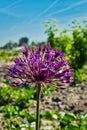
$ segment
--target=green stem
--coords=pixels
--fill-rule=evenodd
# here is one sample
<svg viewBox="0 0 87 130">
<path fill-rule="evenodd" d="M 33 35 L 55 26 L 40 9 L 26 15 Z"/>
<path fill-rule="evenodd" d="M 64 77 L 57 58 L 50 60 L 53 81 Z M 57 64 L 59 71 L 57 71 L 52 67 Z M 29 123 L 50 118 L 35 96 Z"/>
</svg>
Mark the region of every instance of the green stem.
<svg viewBox="0 0 87 130">
<path fill-rule="evenodd" d="M 41 86 L 37 86 L 37 90 L 38 88 L 37 93 L 37 102 L 36 115 L 36 130 L 39 130 L 39 126 L 40 118 L 40 96 Z"/>
</svg>

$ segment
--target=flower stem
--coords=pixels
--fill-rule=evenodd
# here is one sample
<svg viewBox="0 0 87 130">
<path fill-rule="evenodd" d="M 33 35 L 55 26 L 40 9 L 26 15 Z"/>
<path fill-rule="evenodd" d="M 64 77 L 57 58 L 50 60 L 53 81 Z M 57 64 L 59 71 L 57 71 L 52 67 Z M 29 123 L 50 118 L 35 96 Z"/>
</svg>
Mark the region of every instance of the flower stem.
<svg viewBox="0 0 87 130">
<path fill-rule="evenodd" d="M 37 86 L 37 90 L 38 88 L 37 93 L 37 102 L 36 115 L 36 130 L 39 130 L 39 126 L 40 118 L 40 96 L 41 86 Z"/>
</svg>

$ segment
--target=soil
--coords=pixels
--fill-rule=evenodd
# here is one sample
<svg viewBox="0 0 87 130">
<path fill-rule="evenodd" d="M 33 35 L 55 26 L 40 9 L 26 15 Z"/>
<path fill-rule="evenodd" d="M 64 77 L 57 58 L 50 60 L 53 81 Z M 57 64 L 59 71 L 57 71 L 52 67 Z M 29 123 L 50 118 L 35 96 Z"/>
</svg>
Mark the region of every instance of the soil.
<svg viewBox="0 0 87 130">
<path fill-rule="evenodd" d="M 59 111 L 60 112 L 64 112 L 64 113 L 68 111 L 68 112 L 72 112 L 76 114 L 76 113 L 87 114 L 87 83 L 80 83 L 82 84 L 78 84 L 74 87 L 68 87 L 65 89 L 58 92 L 55 92 L 57 91 L 51 93 L 49 97 L 47 96 L 48 97 L 43 97 L 41 105 L 41 109 L 42 109 L 45 108 L 43 109 L 50 111 L 48 110 L 54 109 Z"/>
</svg>

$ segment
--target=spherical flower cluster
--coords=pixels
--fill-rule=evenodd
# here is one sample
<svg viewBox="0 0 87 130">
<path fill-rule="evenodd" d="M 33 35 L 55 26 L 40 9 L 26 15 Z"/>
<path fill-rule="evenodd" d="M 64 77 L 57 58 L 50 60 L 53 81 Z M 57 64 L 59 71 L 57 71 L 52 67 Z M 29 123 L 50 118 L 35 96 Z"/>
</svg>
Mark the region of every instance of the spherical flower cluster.
<svg viewBox="0 0 87 130">
<path fill-rule="evenodd" d="M 71 69 L 70 68 L 65 58 L 64 57 L 63 53 L 59 50 L 53 50 L 50 46 L 50 44 L 49 44 L 46 46 L 39 45 L 37 48 L 33 48 L 30 50 L 28 50 L 28 46 L 26 45 L 22 51 L 21 50 L 22 55 L 18 57 L 14 60 L 14 64 L 9 67 L 8 68 L 8 73 L 7 75 L 11 77 L 12 81 L 12 85 L 15 86 L 24 86 L 29 85 L 33 83 L 38 84 L 42 86 L 44 86 L 45 82 L 48 86 L 49 85 L 53 86 L 57 88 L 62 88 L 64 87 L 66 83 L 70 83 L 73 82 Z"/>
</svg>

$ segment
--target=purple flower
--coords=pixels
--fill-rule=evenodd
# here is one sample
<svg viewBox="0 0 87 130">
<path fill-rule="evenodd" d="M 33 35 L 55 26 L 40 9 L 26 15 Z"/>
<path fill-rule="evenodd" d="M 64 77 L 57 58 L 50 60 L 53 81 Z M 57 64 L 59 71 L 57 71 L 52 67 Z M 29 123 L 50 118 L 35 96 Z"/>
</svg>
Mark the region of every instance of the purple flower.
<svg viewBox="0 0 87 130">
<path fill-rule="evenodd" d="M 18 57 L 14 60 L 14 64 L 9 67 L 8 70 L 8 74 L 6 74 L 12 78 L 12 85 L 16 86 L 25 85 L 29 85 L 33 83 L 38 84 L 42 86 L 44 86 L 44 83 L 51 85 L 55 87 L 60 88 L 64 87 L 66 83 L 70 83 L 73 82 L 72 73 L 67 61 L 65 59 L 63 53 L 59 50 L 53 50 L 50 46 L 50 44 L 46 45 L 48 46 L 43 46 L 39 45 L 36 49 L 32 48 L 32 50 L 28 50 L 28 48 L 27 46 L 21 51 L 22 55 Z"/>
</svg>

